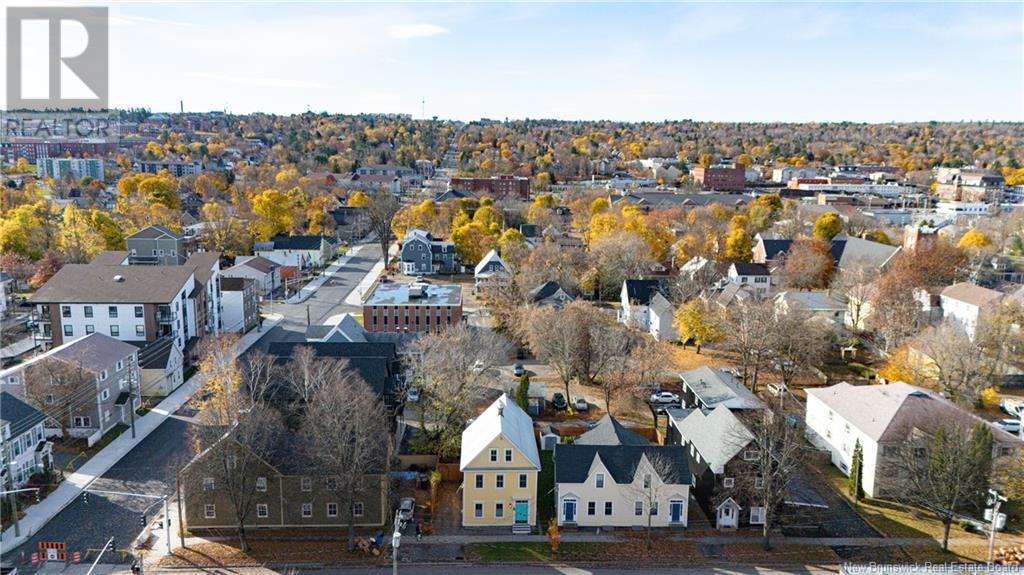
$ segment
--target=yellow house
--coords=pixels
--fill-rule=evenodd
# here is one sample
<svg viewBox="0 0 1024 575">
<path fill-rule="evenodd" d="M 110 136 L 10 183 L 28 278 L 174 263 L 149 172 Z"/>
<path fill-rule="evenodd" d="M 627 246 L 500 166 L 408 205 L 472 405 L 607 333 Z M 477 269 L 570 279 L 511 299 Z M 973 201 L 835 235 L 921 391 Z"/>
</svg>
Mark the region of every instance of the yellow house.
<svg viewBox="0 0 1024 575">
<path fill-rule="evenodd" d="M 466 527 L 510 526 L 513 532 L 529 532 L 536 523 L 537 482 L 541 464 L 531 418 L 513 401 L 503 394 L 483 412 L 462 434 L 460 470 L 463 474 L 462 525 Z"/>
</svg>

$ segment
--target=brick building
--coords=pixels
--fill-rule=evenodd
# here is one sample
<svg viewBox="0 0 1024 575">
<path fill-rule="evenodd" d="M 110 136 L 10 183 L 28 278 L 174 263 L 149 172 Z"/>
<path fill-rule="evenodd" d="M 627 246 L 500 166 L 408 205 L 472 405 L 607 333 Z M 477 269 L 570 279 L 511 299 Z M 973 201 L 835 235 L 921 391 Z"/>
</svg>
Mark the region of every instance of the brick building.
<svg viewBox="0 0 1024 575">
<path fill-rule="evenodd" d="M 515 175 L 498 175 L 490 177 L 452 177 L 450 185 L 451 190 L 470 193 L 480 196 L 487 196 L 497 199 L 516 199 L 527 200 L 529 196 L 529 178 Z"/>
<path fill-rule="evenodd" d="M 734 163 L 726 165 L 716 165 L 708 167 L 699 166 L 692 169 L 693 181 L 701 186 L 704 190 L 727 191 L 743 191 L 745 187 L 745 167 Z"/>
<path fill-rule="evenodd" d="M 462 320 L 462 287 L 456 284 L 411 284 L 386 282 L 378 284 L 363 303 L 363 325 L 368 332 L 437 332 L 444 327 L 456 325 Z"/>
</svg>

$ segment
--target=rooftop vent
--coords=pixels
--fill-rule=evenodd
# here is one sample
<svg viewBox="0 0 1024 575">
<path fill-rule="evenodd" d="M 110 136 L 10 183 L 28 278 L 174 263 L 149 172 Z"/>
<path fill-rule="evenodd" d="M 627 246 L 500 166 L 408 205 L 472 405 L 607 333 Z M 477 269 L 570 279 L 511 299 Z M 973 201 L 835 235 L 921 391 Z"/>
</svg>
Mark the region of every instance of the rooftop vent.
<svg viewBox="0 0 1024 575">
<path fill-rule="evenodd" d="M 112 278 L 114 282 L 121 283 L 125 282 L 125 280 L 124 276 L 120 275 L 116 275 Z"/>
</svg>

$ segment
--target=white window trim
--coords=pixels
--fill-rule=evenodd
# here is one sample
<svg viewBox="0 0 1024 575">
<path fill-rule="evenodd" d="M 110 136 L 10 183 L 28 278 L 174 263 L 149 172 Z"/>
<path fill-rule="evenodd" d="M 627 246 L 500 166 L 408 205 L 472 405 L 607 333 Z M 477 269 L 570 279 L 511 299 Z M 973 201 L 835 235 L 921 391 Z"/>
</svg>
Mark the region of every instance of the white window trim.
<svg viewBox="0 0 1024 575">
<path fill-rule="evenodd" d="M 313 509 L 312 503 L 301 503 L 301 513 L 303 518 L 311 518 Z"/>
<path fill-rule="evenodd" d="M 216 519 L 216 509 L 215 504 L 205 504 L 204 509 L 204 518 L 209 519 Z"/>
<path fill-rule="evenodd" d="M 269 508 L 267 504 L 263 503 L 258 503 L 256 507 L 257 507 L 257 518 L 262 518 L 264 519 L 269 517 Z"/>
<path fill-rule="evenodd" d="M 726 488 L 733 488 L 735 484 L 735 478 L 731 477 L 727 477 L 723 478 L 723 487 Z"/>
<path fill-rule="evenodd" d="M 325 507 L 326 515 L 328 517 L 338 517 L 338 504 L 334 502 L 328 502 Z M 332 510 L 332 505 L 333 507 L 333 513 Z"/>
</svg>

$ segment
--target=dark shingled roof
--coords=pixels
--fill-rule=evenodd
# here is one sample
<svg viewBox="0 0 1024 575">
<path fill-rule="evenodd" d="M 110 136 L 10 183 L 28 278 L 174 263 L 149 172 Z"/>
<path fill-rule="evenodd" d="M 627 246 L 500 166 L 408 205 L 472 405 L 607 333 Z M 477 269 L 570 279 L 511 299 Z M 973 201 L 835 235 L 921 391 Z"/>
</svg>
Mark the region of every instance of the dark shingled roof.
<svg viewBox="0 0 1024 575">
<path fill-rule="evenodd" d="M 329 238 L 319 235 L 298 235 L 294 236 L 277 236 L 271 239 L 275 250 L 320 250 L 322 240 L 329 240 Z"/>
<path fill-rule="evenodd" d="M 134 238 L 145 239 L 154 239 L 164 237 L 168 237 L 176 239 L 182 239 L 182 236 L 161 225 L 150 225 L 130 235 L 126 239 Z"/>
<path fill-rule="evenodd" d="M 397 351 L 394 343 L 356 342 L 270 342 L 266 352 L 277 358 L 277 363 L 286 364 L 298 347 L 311 347 L 319 357 L 346 359 L 351 367 L 356 370 L 367 384 L 380 396 L 392 394 L 396 385 L 395 376 L 397 368 Z"/>
<path fill-rule="evenodd" d="M 788 252 L 788 251 L 793 241 L 789 239 L 764 239 L 762 242 L 764 246 L 766 260 L 773 260 L 781 254 Z"/>
<path fill-rule="evenodd" d="M 165 304 L 170 302 L 193 274 L 193 266 L 132 266 L 85 264 L 66 264 L 29 299 L 33 303 L 79 303 L 92 304 L 121 303 L 152 303 Z M 119 275 L 122 281 L 114 281 Z"/>
<path fill-rule="evenodd" d="M 235 266 L 244 266 L 252 268 L 263 273 L 269 273 L 273 271 L 273 269 L 280 267 L 278 264 L 268 259 L 261 256 L 255 256 Z"/>
<path fill-rule="evenodd" d="M 165 336 L 147 344 L 146 342 L 133 342 L 133 344 L 142 346 L 137 359 L 140 369 L 165 369 L 172 351 L 173 345 L 173 339 L 169 336 Z"/>
<path fill-rule="evenodd" d="M 574 444 L 556 444 L 554 458 L 556 462 L 555 477 L 556 483 L 584 483 L 587 479 L 594 458 L 599 457 L 617 484 L 627 484 L 632 482 L 641 457 L 646 453 L 649 461 L 655 458 L 665 462 L 665 468 L 659 471 L 662 480 L 671 484 L 691 484 L 691 479 L 686 448 L 681 446 L 635 445 L 582 445 Z"/>
<path fill-rule="evenodd" d="M 561 287 L 559 283 L 555 281 L 548 281 L 530 292 L 529 297 L 530 301 L 537 302 L 545 299 L 555 294 Z"/>
<path fill-rule="evenodd" d="M 660 292 L 664 294 L 665 290 L 665 281 L 657 279 L 629 279 L 624 281 L 628 300 L 643 305 L 649 305 L 654 294 Z"/>
<path fill-rule="evenodd" d="M 625 427 L 610 415 L 605 415 L 594 428 L 579 436 L 574 441 L 574 445 L 650 445 L 650 441 Z"/>
<path fill-rule="evenodd" d="M 15 438 L 19 435 L 30 429 L 46 418 L 45 414 L 11 394 L 3 391 L 0 395 L 0 420 L 7 422 L 10 426 L 11 438 Z"/>
<path fill-rule="evenodd" d="M 738 274 L 742 276 L 766 276 L 771 274 L 766 265 L 762 264 L 743 262 L 733 262 L 733 264 L 736 268 Z"/>
</svg>

